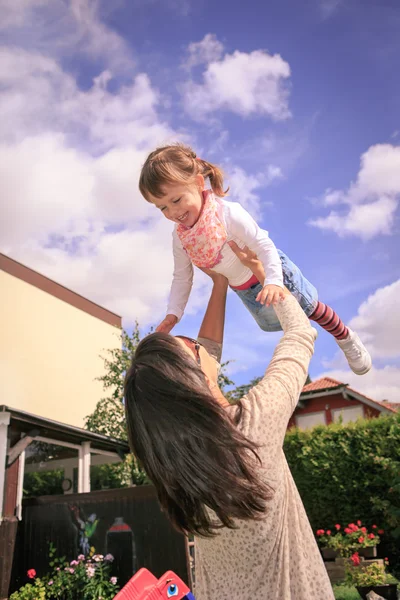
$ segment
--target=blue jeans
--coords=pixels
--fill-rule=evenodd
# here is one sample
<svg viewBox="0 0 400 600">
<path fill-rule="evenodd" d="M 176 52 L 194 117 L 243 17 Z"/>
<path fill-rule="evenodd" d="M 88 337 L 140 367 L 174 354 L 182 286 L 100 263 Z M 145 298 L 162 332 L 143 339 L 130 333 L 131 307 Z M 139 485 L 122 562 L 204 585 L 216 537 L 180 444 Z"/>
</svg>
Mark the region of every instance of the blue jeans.
<svg viewBox="0 0 400 600">
<path fill-rule="evenodd" d="M 308 317 L 314 312 L 318 302 L 318 294 L 316 289 L 304 276 L 299 268 L 282 252 L 278 250 L 282 265 L 284 284 L 295 297 Z M 262 286 L 258 283 L 245 290 L 232 290 L 237 294 L 254 318 L 261 329 L 269 332 L 278 331 L 282 329 L 273 307 L 262 305 L 256 301 L 257 294 L 262 290 Z"/>
</svg>

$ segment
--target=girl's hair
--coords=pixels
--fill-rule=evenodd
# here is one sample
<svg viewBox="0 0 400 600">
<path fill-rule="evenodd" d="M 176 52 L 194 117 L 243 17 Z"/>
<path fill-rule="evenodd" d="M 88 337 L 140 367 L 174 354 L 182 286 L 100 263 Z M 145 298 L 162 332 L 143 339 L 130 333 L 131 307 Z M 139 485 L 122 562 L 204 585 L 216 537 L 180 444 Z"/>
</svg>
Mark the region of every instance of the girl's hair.
<svg viewBox="0 0 400 600">
<path fill-rule="evenodd" d="M 149 154 L 142 168 L 139 181 L 139 188 L 141 193 L 147 201 L 151 202 L 151 196 L 158 198 L 163 197 L 163 185 L 170 183 L 192 183 L 199 173 L 205 178 L 209 178 L 213 191 L 217 196 L 222 197 L 226 195 L 229 189 L 224 191 L 223 172 L 219 167 L 202 159 L 197 158 L 196 154 L 190 147 L 177 143 L 176 144 L 158 148 Z"/>
<path fill-rule="evenodd" d="M 126 418 L 130 447 L 143 466 L 156 488 L 160 504 L 176 528 L 182 532 L 208 536 L 216 535 L 215 529 L 222 527 L 235 528 L 234 519 L 259 519 L 265 514 L 266 502 L 271 496 L 271 490 L 257 474 L 259 458 L 256 452 L 257 445 L 246 438 L 237 428 L 243 408 L 239 405 L 234 423 L 223 407 L 212 396 L 202 370 L 172 335 L 153 333 L 142 340 L 138 346 L 125 380 L 125 396 Z M 209 508 L 216 514 L 211 516 Z"/>
</svg>

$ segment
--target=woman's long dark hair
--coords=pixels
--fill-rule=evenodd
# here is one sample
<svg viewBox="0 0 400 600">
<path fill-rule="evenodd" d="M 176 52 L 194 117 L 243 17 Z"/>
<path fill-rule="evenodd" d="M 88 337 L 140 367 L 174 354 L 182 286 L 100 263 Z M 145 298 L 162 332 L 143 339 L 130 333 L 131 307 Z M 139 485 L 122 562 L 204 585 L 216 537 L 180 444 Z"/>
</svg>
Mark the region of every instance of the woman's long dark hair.
<svg viewBox="0 0 400 600">
<path fill-rule="evenodd" d="M 125 399 L 127 424 L 130 447 L 143 466 L 156 488 L 160 503 L 172 522 L 180 531 L 206 536 L 214 535 L 217 528 L 224 527 L 235 528 L 234 519 L 258 519 L 265 514 L 267 500 L 271 495 L 271 489 L 258 477 L 257 468 L 259 462 L 255 444 L 249 440 L 239 431 L 227 412 L 212 396 L 202 370 L 172 335 L 154 333 L 143 339 L 138 346 L 125 380 Z M 208 509 L 212 509 L 218 518 L 212 517 Z"/>
</svg>

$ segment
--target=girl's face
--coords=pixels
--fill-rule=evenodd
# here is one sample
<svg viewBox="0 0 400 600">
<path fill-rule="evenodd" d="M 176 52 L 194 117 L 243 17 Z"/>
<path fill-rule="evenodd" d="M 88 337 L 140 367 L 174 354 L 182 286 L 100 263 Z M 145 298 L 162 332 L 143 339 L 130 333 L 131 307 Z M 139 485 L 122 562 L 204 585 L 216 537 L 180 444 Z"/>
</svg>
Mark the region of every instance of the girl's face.
<svg viewBox="0 0 400 600">
<path fill-rule="evenodd" d="M 177 183 L 166 184 L 163 188 L 164 194 L 161 198 L 152 197 L 151 199 L 154 205 L 159 208 L 166 218 L 178 224 L 181 224 L 187 227 L 192 227 L 197 221 L 201 213 L 203 202 L 202 192 L 204 188 L 204 179 L 202 175 L 197 175 L 195 181 L 189 184 Z"/>
</svg>

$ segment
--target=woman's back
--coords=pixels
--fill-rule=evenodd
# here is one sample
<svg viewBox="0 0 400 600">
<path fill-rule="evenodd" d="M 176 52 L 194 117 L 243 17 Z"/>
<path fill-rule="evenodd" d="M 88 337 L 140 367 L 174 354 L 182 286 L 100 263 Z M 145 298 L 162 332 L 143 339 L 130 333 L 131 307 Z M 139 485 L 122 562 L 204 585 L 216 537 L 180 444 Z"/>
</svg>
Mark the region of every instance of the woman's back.
<svg viewBox="0 0 400 600">
<path fill-rule="evenodd" d="M 258 452 L 262 463 L 261 476 L 274 491 L 272 498 L 268 502 L 265 517 L 260 520 L 237 522 L 238 529 L 221 529 L 215 538 L 196 538 L 196 599 L 201 600 L 252 600 L 256 597 L 271 600 L 330 600 L 334 598 L 331 586 L 301 500 L 287 464 L 283 451 L 283 443 L 288 421 L 295 407 L 306 376 L 316 334 L 294 299 L 289 298 L 276 308 L 285 333 L 276 350 L 263 380 L 242 399 L 243 413 L 238 427 L 245 436 L 260 445 Z M 236 411 L 234 407 L 226 410 Z"/>
</svg>

